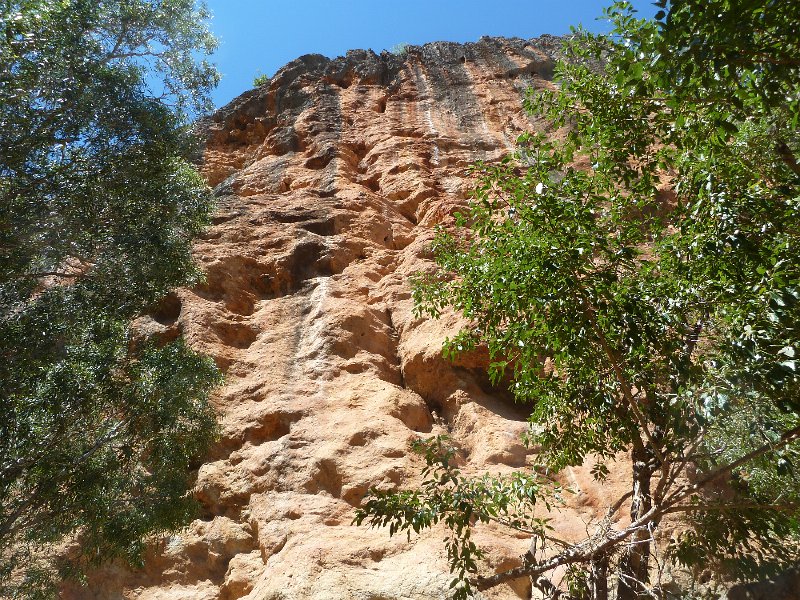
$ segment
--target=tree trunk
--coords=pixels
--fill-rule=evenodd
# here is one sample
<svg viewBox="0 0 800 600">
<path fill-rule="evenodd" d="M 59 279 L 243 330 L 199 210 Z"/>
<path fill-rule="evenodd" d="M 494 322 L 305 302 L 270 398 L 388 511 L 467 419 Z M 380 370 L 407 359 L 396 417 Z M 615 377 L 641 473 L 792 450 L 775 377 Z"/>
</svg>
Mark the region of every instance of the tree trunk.
<svg viewBox="0 0 800 600">
<path fill-rule="evenodd" d="M 535 587 L 541 591 L 545 600 L 560 600 L 561 597 L 561 593 L 551 581 L 543 576 L 532 582 Z"/>
<path fill-rule="evenodd" d="M 591 563 L 591 585 L 590 596 L 591 600 L 608 600 L 608 571 L 609 561 L 608 556 L 603 555 L 595 558 Z"/>
<path fill-rule="evenodd" d="M 647 529 L 640 529 L 634 533 L 619 562 L 618 575 L 617 600 L 636 600 L 645 596 L 644 591 L 648 576 L 648 565 L 649 561 L 651 532 Z M 631 520 L 635 521 L 650 510 L 652 506 L 652 499 L 650 491 L 650 482 L 652 474 L 652 468 L 648 466 L 649 460 L 648 452 L 645 448 L 637 449 L 632 450 L 633 474 L 633 493 L 630 512 Z"/>
</svg>

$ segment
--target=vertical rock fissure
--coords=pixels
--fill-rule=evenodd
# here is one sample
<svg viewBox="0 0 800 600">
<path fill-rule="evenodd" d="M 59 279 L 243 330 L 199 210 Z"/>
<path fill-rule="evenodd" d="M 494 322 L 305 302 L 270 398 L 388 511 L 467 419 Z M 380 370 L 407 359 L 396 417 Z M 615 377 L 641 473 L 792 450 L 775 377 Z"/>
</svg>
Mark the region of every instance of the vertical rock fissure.
<svg viewBox="0 0 800 600">
<path fill-rule="evenodd" d="M 402 361 L 400 354 L 400 333 L 396 327 L 393 319 L 392 312 L 388 307 L 386 310 L 386 314 L 390 329 L 390 334 L 391 350 L 399 376 L 400 385 L 403 389 L 407 389 Z"/>
</svg>

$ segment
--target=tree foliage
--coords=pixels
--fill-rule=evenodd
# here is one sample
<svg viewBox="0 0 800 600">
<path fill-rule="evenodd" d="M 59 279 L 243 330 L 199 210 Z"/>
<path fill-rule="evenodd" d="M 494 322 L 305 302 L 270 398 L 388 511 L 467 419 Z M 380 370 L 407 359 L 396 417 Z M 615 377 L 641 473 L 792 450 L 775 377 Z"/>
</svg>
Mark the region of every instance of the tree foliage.
<svg viewBox="0 0 800 600">
<path fill-rule="evenodd" d="M 134 338 L 129 323 L 134 316 L 151 309 L 170 289 L 197 281 L 200 275 L 190 257 L 190 242 L 209 221 L 211 195 L 189 161 L 195 151 L 188 118 L 209 106 L 208 92 L 216 83 L 216 71 L 195 55 L 214 50 L 204 11 L 191 0 L 0 0 L 0 389 L 0 596 L 35 597 L 56 580 L 47 544 L 61 543 L 62 571 L 77 573 L 86 563 L 119 557 L 139 561 L 147 536 L 181 526 L 195 510 L 188 493 L 191 465 L 207 450 L 215 435 L 215 418 L 206 398 L 220 377 L 213 363 L 189 350 L 180 340 L 167 345 Z"/>
<path fill-rule="evenodd" d="M 449 552 L 458 597 L 524 575 L 549 594 L 555 588 L 545 576 L 556 567 L 566 567 L 572 597 L 607 598 L 612 581 L 618 599 L 661 596 L 660 581 L 652 576 L 651 544 L 660 521 L 669 514 L 684 515 L 685 532 L 669 549 L 671 559 L 686 566 L 714 567 L 721 577 L 757 577 L 797 561 L 800 444 L 800 355 L 800 138 L 797 127 L 800 110 L 800 4 L 770 0 L 661 0 L 654 20 L 638 19 L 628 3 L 617 3 L 605 13 L 615 26 L 611 35 L 596 36 L 579 29 L 568 43 L 556 74 L 558 88 L 527 98 L 526 109 L 547 119 L 550 132 L 522 136 L 518 153 L 498 164 L 477 164 L 480 181 L 467 212 L 457 216 L 456 228 L 439 230 L 433 246 L 439 271 L 419 277 L 414 292 L 419 310 L 434 316 L 453 308 L 472 323 L 446 344 L 448 354 L 485 344 L 492 358 L 490 373 L 496 382 L 510 375 L 516 399 L 532 403 L 531 436 L 542 448 L 542 465 L 557 470 L 593 458 L 598 481 L 608 474 L 607 462 L 620 450 L 630 451 L 633 486 L 625 497 L 609 500 L 609 512 L 585 541 L 567 545 L 539 527 L 534 533 L 543 540 L 518 569 L 474 580 L 479 563 Z M 373 494 L 357 518 L 398 530 L 442 520 L 460 545 L 468 544 L 474 514 L 497 517 L 481 507 L 498 504 L 510 482 L 479 486 L 447 477 L 412 494 Z M 536 485 L 535 494 L 515 496 L 529 514 L 552 493 L 534 472 L 515 475 Z M 631 526 L 614 529 L 612 516 L 629 506 Z M 440 503 L 445 487 L 462 498 L 459 505 Z M 438 453 L 440 468 L 448 470 L 447 454 Z"/>
</svg>

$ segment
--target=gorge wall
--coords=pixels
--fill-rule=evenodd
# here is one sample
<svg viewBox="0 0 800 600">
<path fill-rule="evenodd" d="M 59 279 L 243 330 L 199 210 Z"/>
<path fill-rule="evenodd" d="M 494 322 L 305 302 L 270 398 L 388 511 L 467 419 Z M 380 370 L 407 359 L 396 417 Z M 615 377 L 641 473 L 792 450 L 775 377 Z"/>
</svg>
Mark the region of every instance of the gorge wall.
<svg viewBox="0 0 800 600">
<path fill-rule="evenodd" d="M 408 276 L 431 267 L 429 248 L 435 224 L 450 222 L 453 213 L 465 205 L 472 182 L 465 169 L 477 160 L 494 161 L 513 151 L 518 134 L 544 126 L 523 114 L 521 103 L 525 89 L 548 86 L 560 40 L 544 37 L 532 40 L 485 38 L 470 44 L 436 43 L 410 48 L 402 55 L 356 50 L 334 60 L 311 54 L 289 63 L 267 83 L 240 96 L 207 121 L 203 169 L 219 200 L 213 225 L 196 245 L 196 256 L 208 275 L 205 285 L 175 292 L 154 316 L 139 321 L 144 330 L 169 336 L 181 331 L 193 347 L 212 356 L 226 373 L 226 384 L 215 397 L 222 425 L 222 440 L 198 473 L 197 490 L 204 514 L 186 530 L 155 546 L 140 572 L 110 566 L 92 575 L 86 588 L 65 589 L 65 598 L 212 600 L 344 599 L 383 600 L 445 598 L 450 580 L 439 529 L 421 536 L 389 538 L 387 531 L 351 525 L 354 511 L 372 485 L 386 490 L 417 485 L 422 461 L 408 451 L 413 438 L 447 432 L 461 448 L 464 471 L 500 473 L 532 463 L 535 455 L 520 442 L 527 414 L 503 389 L 491 387 L 484 373 L 486 357 L 477 353 L 450 364 L 441 357 L 441 342 L 459 328 L 454 316 L 435 321 L 414 316 Z M 588 520 L 603 514 L 606 506 L 586 469 L 574 469 L 561 475 L 573 491 L 564 509 L 551 515 L 560 538 L 583 538 Z M 488 549 L 485 573 L 517 566 L 529 539 L 489 526 L 478 529 L 478 542 Z M 486 592 L 488 598 L 530 598 L 530 584 L 521 580 Z"/>
</svg>

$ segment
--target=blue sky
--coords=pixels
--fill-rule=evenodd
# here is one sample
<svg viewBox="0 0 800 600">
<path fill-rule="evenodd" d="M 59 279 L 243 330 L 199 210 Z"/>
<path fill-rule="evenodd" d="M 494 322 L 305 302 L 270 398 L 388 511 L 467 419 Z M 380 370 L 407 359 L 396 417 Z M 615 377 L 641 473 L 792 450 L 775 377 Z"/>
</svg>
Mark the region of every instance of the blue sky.
<svg viewBox="0 0 800 600">
<path fill-rule="evenodd" d="M 214 15 L 211 28 L 220 39 L 220 47 L 213 58 L 224 77 L 214 95 L 215 106 L 221 106 L 251 87 L 256 74 L 270 75 L 291 60 L 303 54 L 318 53 L 331 57 L 342 55 L 349 49 L 371 48 L 377 52 L 401 44 L 418 44 L 442 40 L 462 42 L 476 40 L 483 35 L 515 37 L 534 37 L 544 33 L 561 34 L 568 32 L 570 25 L 581 23 L 593 31 L 605 29 L 605 23 L 595 20 L 612 0 L 239 0 L 206 0 Z M 650 0 L 639 0 L 632 3 L 647 16 L 655 12 Z"/>
</svg>

